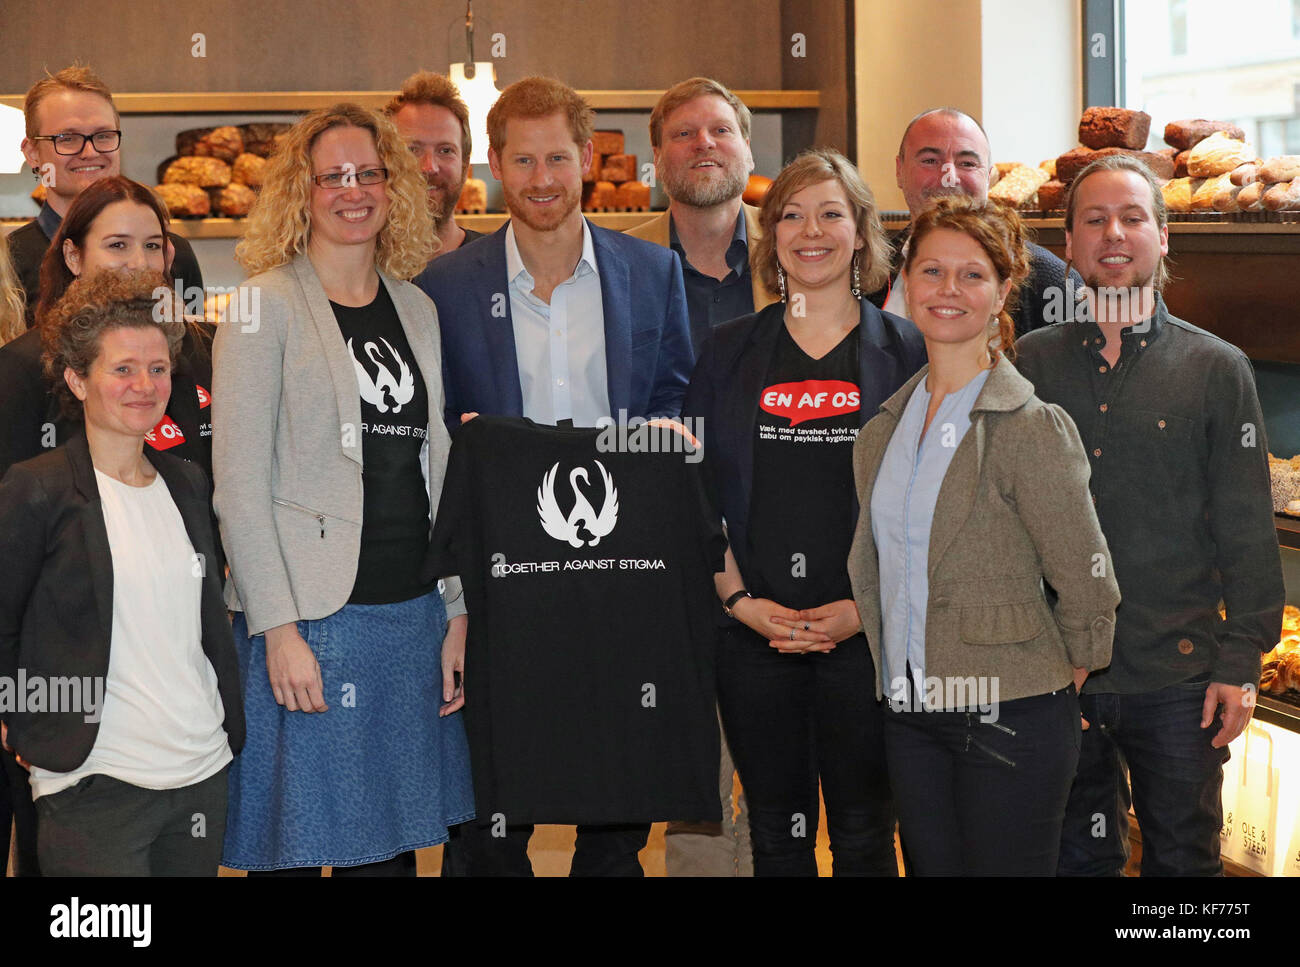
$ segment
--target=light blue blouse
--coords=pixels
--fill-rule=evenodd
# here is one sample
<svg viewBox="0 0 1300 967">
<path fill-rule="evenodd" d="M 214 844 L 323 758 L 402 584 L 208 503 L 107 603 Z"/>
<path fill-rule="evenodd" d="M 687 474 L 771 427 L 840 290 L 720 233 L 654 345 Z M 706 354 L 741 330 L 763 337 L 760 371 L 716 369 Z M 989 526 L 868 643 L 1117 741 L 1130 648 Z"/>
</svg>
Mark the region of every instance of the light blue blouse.
<svg viewBox="0 0 1300 967">
<path fill-rule="evenodd" d="M 928 555 L 932 522 L 939 492 L 957 448 L 971 426 L 970 412 L 991 370 L 983 370 L 960 390 L 944 397 L 925 435 L 921 436 L 931 399 L 924 378 L 916 385 L 885 452 L 870 501 L 872 530 L 879 561 L 882 616 L 882 686 L 886 700 L 907 701 L 906 668 L 910 664 L 918 696 L 924 696 L 925 638 L 928 597 Z"/>
</svg>

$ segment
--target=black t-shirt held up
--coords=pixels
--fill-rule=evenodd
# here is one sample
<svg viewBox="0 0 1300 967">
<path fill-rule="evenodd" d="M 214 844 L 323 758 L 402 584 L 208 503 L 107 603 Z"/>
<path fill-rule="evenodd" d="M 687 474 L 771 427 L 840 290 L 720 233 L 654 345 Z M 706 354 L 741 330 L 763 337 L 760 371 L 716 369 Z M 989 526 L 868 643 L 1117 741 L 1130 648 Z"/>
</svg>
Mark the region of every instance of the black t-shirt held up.
<svg viewBox="0 0 1300 967">
<path fill-rule="evenodd" d="M 429 498 L 419 456 L 427 436 L 429 410 L 426 388 L 387 288 L 381 282 L 375 300 L 365 307 L 346 307 L 331 301 L 331 306 L 354 363 L 361 398 L 363 478 L 363 521 L 357 574 L 349 604 L 384 604 L 408 600 L 433 590 L 437 582 L 420 580 L 420 570 L 429 549 Z"/>
</svg>

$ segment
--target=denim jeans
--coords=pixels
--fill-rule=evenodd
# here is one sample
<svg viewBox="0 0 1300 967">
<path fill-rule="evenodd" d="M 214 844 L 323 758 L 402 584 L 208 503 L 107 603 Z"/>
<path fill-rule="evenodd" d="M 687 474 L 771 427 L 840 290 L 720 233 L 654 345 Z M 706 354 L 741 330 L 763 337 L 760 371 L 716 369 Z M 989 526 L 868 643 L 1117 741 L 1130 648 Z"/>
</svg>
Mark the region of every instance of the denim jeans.
<svg viewBox="0 0 1300 967">
<path fill-rule="evenodd" d="M 1220 846 L 1222 766 L 1230 754 L 1209 744 L 1222 725 L 1219 715 L 1207 729 L 1199 728 L 1207 682 L 1183 682 L 1153 692 L 1133 694 L 1084 694 L 1080 707 L 1091 728 L 1084 731 L 1078 773 L 1069 799 L 1058 868 L 1061 875 L 1090 876 L 1121 876 L 1129 855 L 1127 811 L 1131 802 L 1142 833 L 1142 876 L 1208 876 L 1221 874 Z"/>
<path fill-rule="evenodd" d="M 817 876 L 815 845 L 819 819 L 818 782 L 826 808 L 834 875 L 898 875 L 893 840 L 894 819 L 884 755 L 882 703 L 875 702 L 875 672 L 866 640 L 862 635 L 845 640 L 830 652 L 787 656 L 770 647 L 768 641 L 744 626 L 724 632 L 719 643 L 717 674 L 720 709 L 725 730 L 748 801 L 755 876 Z"/>
<path fill-rule="evenodd" d="M 1065 808 L 1080 749 L 1078 705 L 1072 685 L 1054 692 L 999 703 L 996 721 L 984 721 L 979 711 L 887 711 L 885 731 L 891 786 L 899 813 L 900 835 L 909 863 L 909 876 L 1054 876 Z"/>
</svg>

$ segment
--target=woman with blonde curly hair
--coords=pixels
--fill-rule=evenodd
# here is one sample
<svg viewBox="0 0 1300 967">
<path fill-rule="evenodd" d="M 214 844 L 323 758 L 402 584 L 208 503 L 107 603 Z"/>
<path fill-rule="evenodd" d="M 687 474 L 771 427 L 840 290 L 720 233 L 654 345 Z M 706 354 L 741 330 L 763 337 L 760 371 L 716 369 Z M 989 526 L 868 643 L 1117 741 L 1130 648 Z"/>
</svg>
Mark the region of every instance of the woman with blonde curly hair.
<svg viewBox="0 0 1300 967">
<path fill-rule="evenodd" d="M 441 418 L 443 401 L 438 326 L 434 305 L 409 282 L 437 250 L 418 165 L 388 118 L 349 103 L 312 112 L 293 127 L 273 156 L 237 258 L 251 276 L 232 305 L 241 308 L 220 325 L 214 347 L 214 502 L 231 567 L 226 600 L 232 608 L 251 740 L 232 770 L 224 864 L 249 871 L 317 875 L 321 866 L 334 866 L 334 875 L 415 875 L 414 850 L 446 841 L 447 827 L 473 816 L 467 746 L 459 711 L 466 625 L 458 580 L 439 585 L 420 578 L 451 440 Z"/>
<path fill-rule="evenodd" d="M 7 245 L 0 244 L 0 346 L 22 335 L 27 329 L 24 316 L 25 306 L 24 292 L 19 283 L 8 253 Z"/>
</svg>

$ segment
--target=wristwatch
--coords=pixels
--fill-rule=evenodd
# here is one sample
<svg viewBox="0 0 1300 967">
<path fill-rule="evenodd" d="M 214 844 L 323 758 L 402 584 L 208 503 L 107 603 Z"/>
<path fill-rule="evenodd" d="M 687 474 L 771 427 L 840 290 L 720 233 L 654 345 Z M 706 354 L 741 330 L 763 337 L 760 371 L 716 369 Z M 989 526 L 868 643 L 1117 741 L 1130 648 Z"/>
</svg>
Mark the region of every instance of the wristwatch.
<svg viewBox="0 0 1300 967">
<path fill-rule="evenodd" d="M 726 616 L 734 618 L 733 607 L 740 599 L 751 596 L 748 591 L 742 588 L 731 595 L 723 603 L 723 611 Z"/>
</svg>

